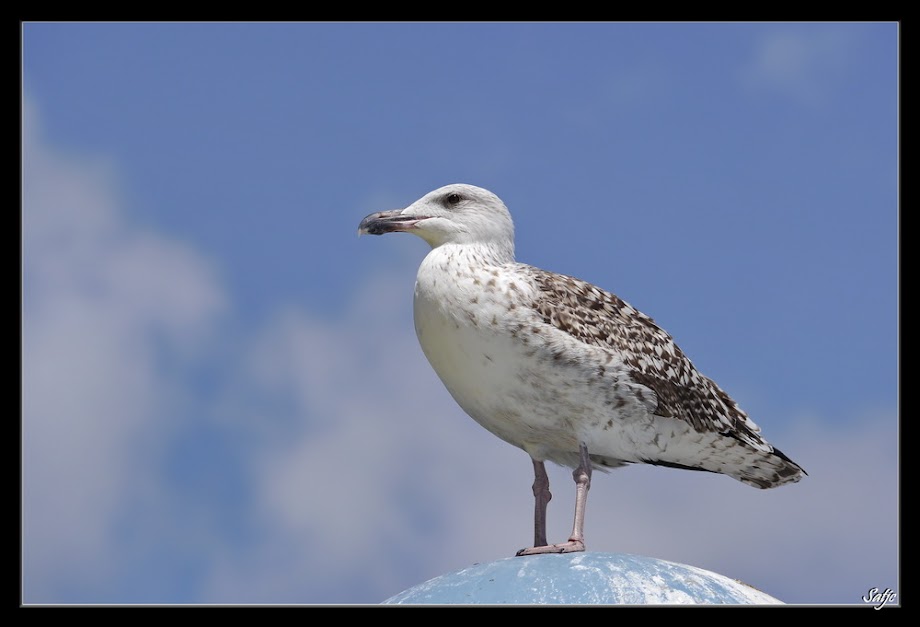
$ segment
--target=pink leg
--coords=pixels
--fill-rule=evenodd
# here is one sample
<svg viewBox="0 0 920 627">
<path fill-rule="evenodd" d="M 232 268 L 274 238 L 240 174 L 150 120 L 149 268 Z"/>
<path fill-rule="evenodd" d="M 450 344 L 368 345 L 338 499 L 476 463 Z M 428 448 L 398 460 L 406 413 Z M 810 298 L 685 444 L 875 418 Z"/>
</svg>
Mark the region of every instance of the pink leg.
<svg viewBox="0 0 920 627">
<path fill-rule="evenodd" d="M 532 460 L 534 469 L 535 479 L 532 487 L 535 500 L 534 525 L 534 546 L 537 547 L 547 545 L 546 532 L 546 518 L 547 506 L 552 497 L 549 487 L 549 480 L 546 472 L 544 463 L 541 461 Z"/>
<path fill-rule="evenodd" d="M 517 556 L 531 555 L 547 553 L 558 553 L 577 552 L 585 550 L 584 537 L 584 522 L 587 494 L 590 487 L 590 481 L 592 473 L 592 466 L 586 446 L 582 443 L 580 447 L 581 460 L 578 467 L 574 470 L 573 475 L 576 485 L 576 497 L 573 530 L 568 542 L 551 545 L 545 545 L 545 519 L 546 505 L 549 500 L 548 496 L 542 503 L 542 514 L 541 510 L 541 500 L 538 494 L 538 484 L 541 484 L 541 470 L 546 486 L 545 491 L 541 489 L 539 493 L 549 495 L 548 482 L 542 462 L 534 462 L 536 479 L 534 485 L 534 493 L 537 500 L 535 511 L 535 546 L 517 551 Z M 543 533 L 540 537 L 541 525 Z"/>
</svg>

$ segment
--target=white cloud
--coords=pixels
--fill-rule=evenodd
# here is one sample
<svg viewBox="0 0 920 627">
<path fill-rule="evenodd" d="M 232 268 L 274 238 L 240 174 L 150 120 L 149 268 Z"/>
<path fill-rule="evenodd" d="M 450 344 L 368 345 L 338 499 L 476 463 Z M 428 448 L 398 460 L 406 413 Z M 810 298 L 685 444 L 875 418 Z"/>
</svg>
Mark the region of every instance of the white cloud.
<svg viewBox="0 0 920 627">
<path fill-rule="evenodd" d="M 42 142 L 33 105 L 26 100 L 23 115 L 23 324 L 22 328 L 23 462 L 23 596 L 26 601 L 55 601 L 61 588 L 91 590 L 109 586 L 119 558 L 112 550 L 117 525 L 133 495 L 150 487 L 154 442 L 146 438 L 163 431 L 167 420 L 157 414 L 168 406 L 170 378 L 157 368 L 164 350 L 186 351 L 189 340 L 202 334 L 222 307 L 223 297 L 209 265 L 193 251 L 169 239 L 130 226 L 121 214 L 110 168 L 59 153 Z"/>
<path fill-rule="evenodd" d="M 436 575 L 442 567 L 465 565 L 470 548 L 484 541 L 492 556 L 500 556 L 505 548 L 491 536 L 490 501 L 503 495 L 487 489 L 494 467 L 474 461 L 489 450 L 503 451 L 521 463 L 521 508 L 529 508 L 529 465 L 525 454 L 508 449 L 479 428 L 455 406 L 423 358 L 413 335 L 410 310 L 412 269 L 399 277 L 379 273 L 368 280 L 342 319 L 336 322 L 320 321 L 299 310 L 282 312 L 254 339 L 249 380 L 262 390 L 253 393 L 288 398 L 297 420 L 285 421 L 273 443 L 254 452 L 252 472 L 257 482 L 257 502 L 252 504 L 262 528 L 262 540 L 242 553 L 224 555 L 228 562 L 216 576 L 207 599 L 226 602 L 231 598 L 275 602 L 375 602 L 399 591 L 422 573 Z M 526 513 L 519 518 L 525 531 L 530 523 Z M 423 550 L 433 542 L 441 546 L 432 553 Z M 280 563 L 265 558 L 269 555 L 283 556 Z"/>
<path fill-rule="evenodd" d="M 847 31 L 829 28 L 825 25 L 813 25 L 806 27 L 801 25 L 797 28 L 785 27 L 770 31 L 757 41 L 752 60 L 745 66 L 743 80 L 752 89 L 770 91 L 781 94 L 799 103 L 812 106 L 821 104 L 830 97 L 833 89 L 845 78 L 848 65 L 851 61 L 853 41 Z"/>
</svg>

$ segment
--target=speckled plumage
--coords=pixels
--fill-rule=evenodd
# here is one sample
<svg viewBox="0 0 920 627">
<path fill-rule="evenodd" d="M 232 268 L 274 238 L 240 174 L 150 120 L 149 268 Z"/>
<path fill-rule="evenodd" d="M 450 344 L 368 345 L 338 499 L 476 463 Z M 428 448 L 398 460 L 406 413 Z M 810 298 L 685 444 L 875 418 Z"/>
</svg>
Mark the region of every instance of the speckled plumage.
<svg viewBox="0 0 920 627">
<path fill-rule="evenodd" d="M 580 523 L 592 468 L 607 469 L 631 463 L 645 463 L 722 473 L 758 488 L 769 488 L 800 480 L 805 471 L 761 437 L 759 428 L 716 383 L 701 374 L 667 334 L 653 320 L 611 293 L 576 278 L 552 273 L 514 261 L 514 232 L 510 214 L 497 196 L 479 187 L 455 184 L 434 190 L 405 209 L 373 214 L 364 219 L 358 231 L 379 234 L 401 230 L 419 235 L 433 247 L 418 270 L 414 304 L 416 331 L 425 355 L 458 404 L 483 427 L 532 456 L 536 475 L 535 547 L 525 552 L 583 550 Z M 576 505 L 576 527 L 568 544 L 545 546 L 545 509 L 550 497 L 542 462 L 551 461 L 574 468 L 580 503 Z"/>
</svg>

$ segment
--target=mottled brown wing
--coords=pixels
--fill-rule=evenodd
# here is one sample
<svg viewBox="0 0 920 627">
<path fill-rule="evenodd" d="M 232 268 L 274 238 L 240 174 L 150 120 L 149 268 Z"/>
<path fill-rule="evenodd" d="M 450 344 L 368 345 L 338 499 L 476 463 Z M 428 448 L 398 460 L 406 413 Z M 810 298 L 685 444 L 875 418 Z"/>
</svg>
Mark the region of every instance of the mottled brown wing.
<svg viewBox="0 0 920 627">
<path fill-rule="evenodd" d="M 715 431 L 735 436 L 759 448 L 769 447 L 759 435 L 759 429 L 724 391 L 697 370 L 668 334 L 650 318 L 615 295 L 579 279 L 526 266 L 541 294 L 533 306 L 545 322 L 565 332 L 584 343 L 616 352 L 630 369 L 629 375 L 633 381 L 653 391 L 657 398 L 657 415 L 685 420 L 699 431 Z"/>
</svg>

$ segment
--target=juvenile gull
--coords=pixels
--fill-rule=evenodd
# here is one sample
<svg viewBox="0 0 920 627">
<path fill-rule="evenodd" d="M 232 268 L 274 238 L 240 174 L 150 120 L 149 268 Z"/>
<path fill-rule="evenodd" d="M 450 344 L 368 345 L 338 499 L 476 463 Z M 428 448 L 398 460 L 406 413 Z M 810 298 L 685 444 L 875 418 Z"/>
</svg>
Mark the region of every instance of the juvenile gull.
<svg viewBox="0 0 920 627">
<path fill-rule="evenodd" d="M 760 429 L 717 384 L 697 371 L 670 336 L 649 318 L 613 294 L 578 279 L 515 262 L 513 221 L 503 202 L 490 191 L 466 184 L 453 184 L 432 191 L 406 208 L 369 214 L 359 225 L 358 235 L 408 232 L 423 238 L 432 248 L 419 267 L 414 294 L 415 329 L 424 354 L 458 405 L 489 432 L 529 453 L 535 474 L 534 546 L 518 551 L 517 555 L 583 551 L 586 500 L 593 468 L 604 471 L 635 462 L 725 474 L 761 490 L 799 481 L 805 471 L 761 436 Z M 573 531 L 567 542 L 548 545 L 546 538 L 546 507 L 551 498 L 545 460 L 575 469 L 576 498 Z"/>
</svg>

